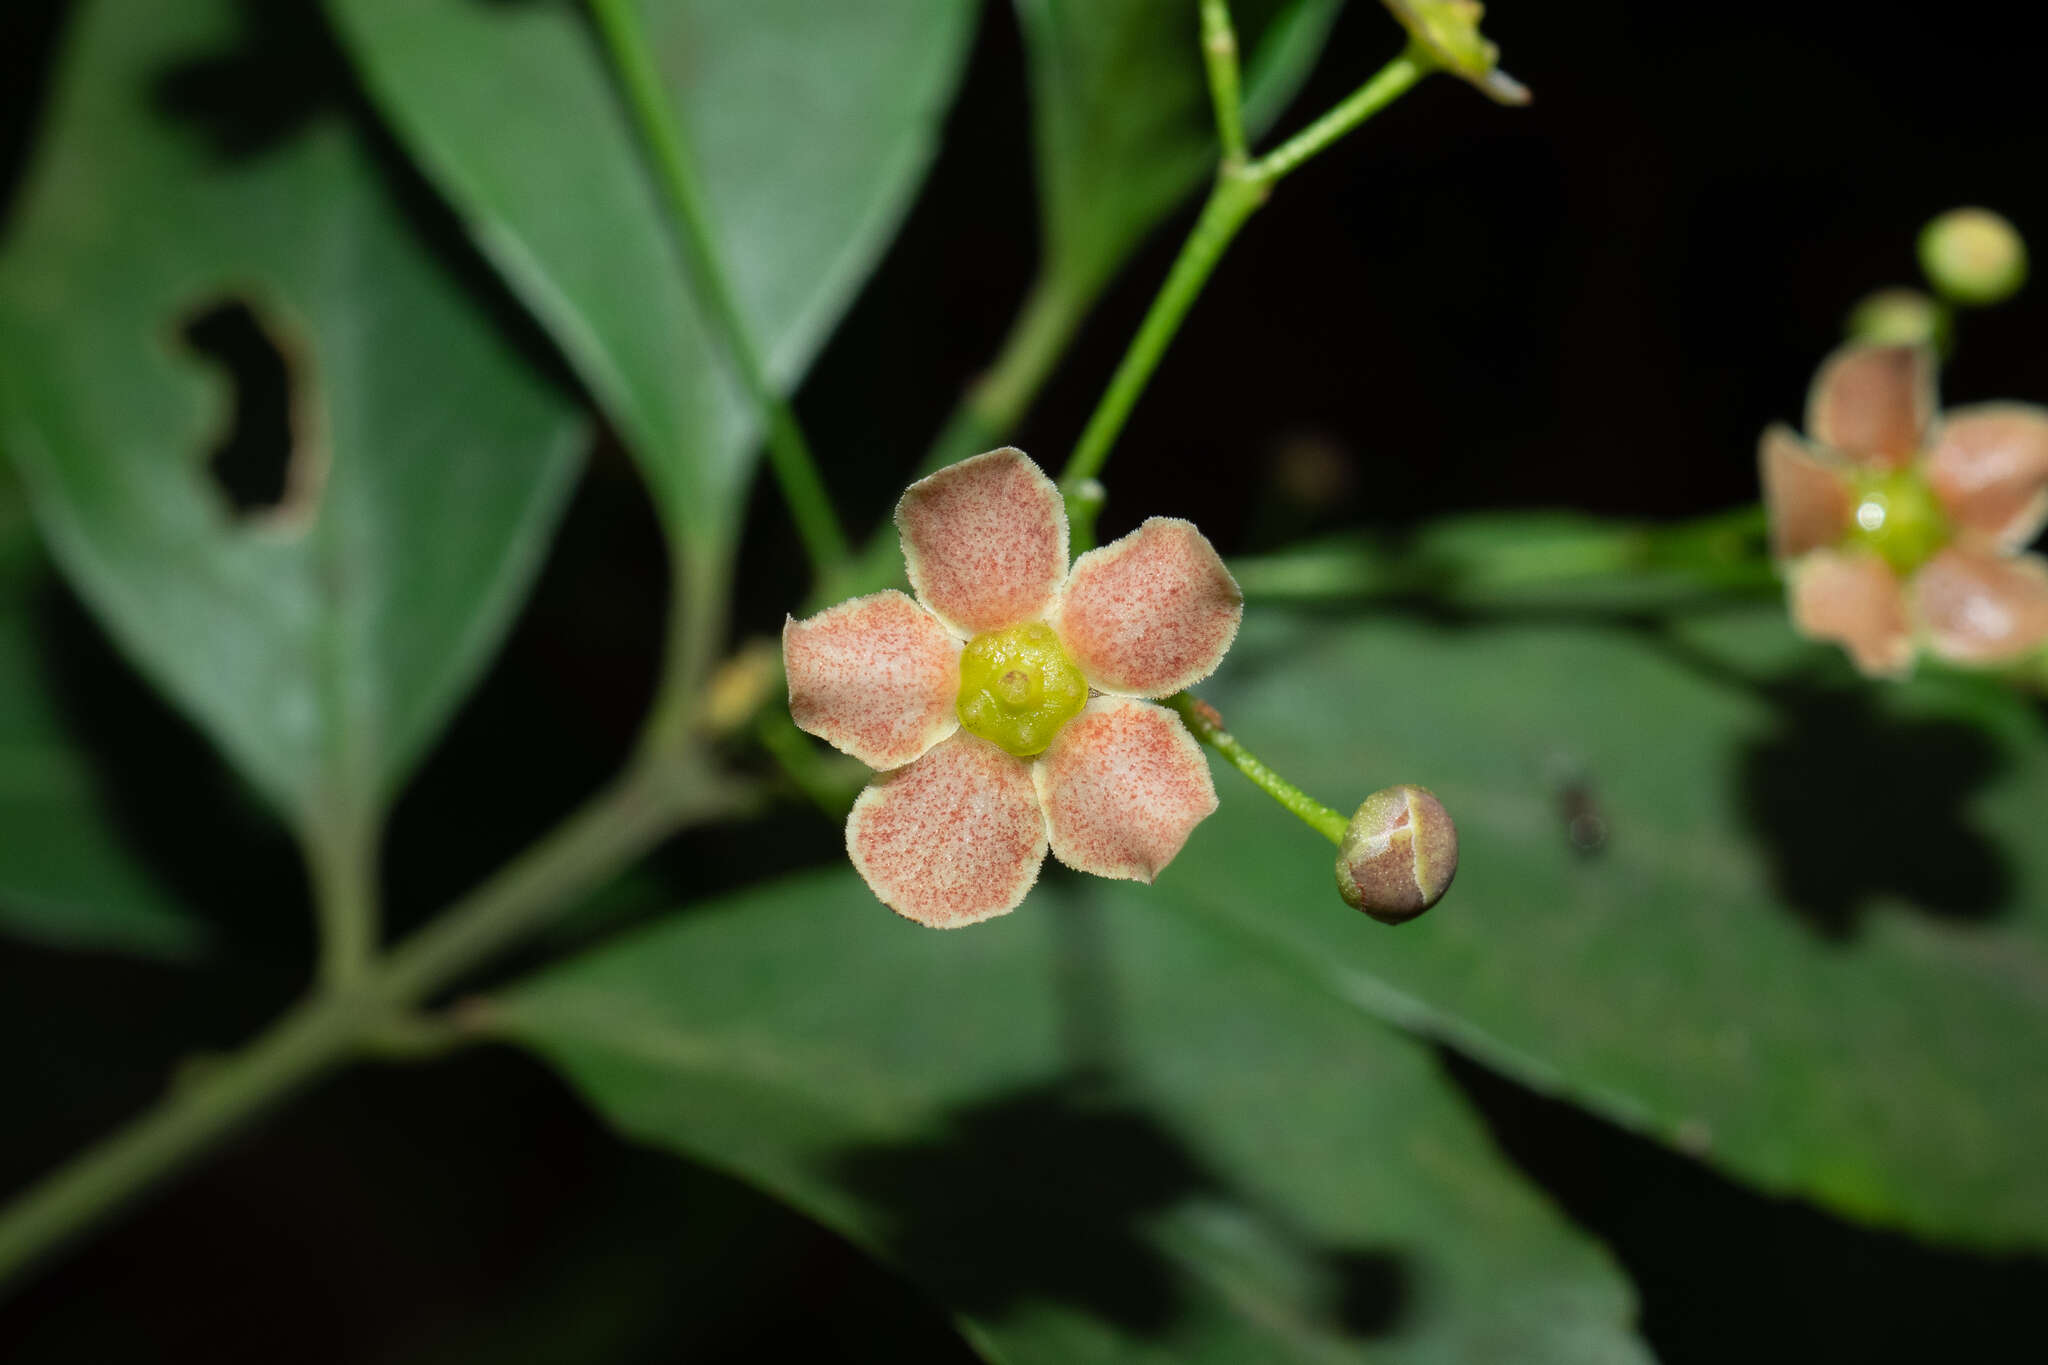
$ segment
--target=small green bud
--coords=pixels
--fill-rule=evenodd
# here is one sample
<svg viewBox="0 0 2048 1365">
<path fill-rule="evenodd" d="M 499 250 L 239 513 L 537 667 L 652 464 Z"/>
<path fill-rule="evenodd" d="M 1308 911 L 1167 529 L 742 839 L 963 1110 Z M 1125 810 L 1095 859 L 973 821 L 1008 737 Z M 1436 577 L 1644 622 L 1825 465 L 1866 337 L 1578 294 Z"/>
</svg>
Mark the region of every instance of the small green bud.
<svg viewBox="0 0 2048 1365">
<path fill-rule="evenodd" d="M 1440 68 L 1472 84 L 1498 103 L 1516 105 L 1529 103 L 1530 91 L 1498 68 L 1498 46 L 1485 38 L 1478 27 L 1485 9 L 1477 0 L 1382 0 L 1413 40 Z"/>
<path fill-rule="evenodd" d="M 1959 208 L 1943 214 L 1928 224 L 1919 237 L 1918 248 L 1922 268 L 1937 292 L 1959 304 L 1980 307 L 1998 303 L 2017 293 L 2029 274 L 2026 243 L 2011 223 L 1999 214 L 1982 208 Z"/>
<path fill-rule="evenodd" d="M 1454 821 L 1439 799 L 1425 788 L 1403 784 L 1375 792 L 1357 809 L 1341 842 L 1335 866 L 1338 889 L 1346 903 L 1385 923 L 1399 924 L 1418 916 L 1441 900 L 1455 876 L 1458 860 L 1458 839 Z"/>
<path fill-rule="evenodd" d="M 1856 343 L 1891 346 L 1904 345 L 1929 345 L 1941 352 L 1947 349 L 1950 320 L 1948 310 L 1924 292 L 1908 288 L 1888 288 L 1871 293 L 1859 302 L 1850 315 L 1845 328 L 1848 340 Z"/>
</svg>

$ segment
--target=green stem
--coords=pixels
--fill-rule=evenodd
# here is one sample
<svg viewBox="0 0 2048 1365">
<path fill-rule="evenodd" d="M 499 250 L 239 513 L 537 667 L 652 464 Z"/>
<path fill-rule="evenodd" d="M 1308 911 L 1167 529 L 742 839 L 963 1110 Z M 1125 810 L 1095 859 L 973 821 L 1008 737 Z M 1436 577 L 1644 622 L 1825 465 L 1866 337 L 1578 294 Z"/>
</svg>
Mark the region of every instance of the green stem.
<svg viewBox="0 0 2048 1365">
<path fill-rule="evenodd" d="M 1249 152 L 1243 126 L 1238 47 L 1226 0 L 1201 0 L 1202 47 L 1223 162 L 1226 166 L 1243 164 Z"/>
<path fill-rule="evenodd" d="M 319 940 L 317 978 L 321 988 L 331 991 L 347 989 L 363 976 L 376 952 L 381 920 L 375 824 L 346 814 L 312 821 L 300 839 L 304 849 Z"/>
<path fill-rule="evenodd" d="M 679 827 L 734 811 L 741 796 L 665 767 L 641 764 L 486 884 L 381 960 L 373 961 L 350 989 L 311 996 L 241 1051 L 217 1062 L 121 1130 L 78 1155 L 0 1210 L 0 1283 L 4 1283 L 315 1078 L 366 1049 L 390 1042 L 394 1020 L 546 922 L 575 897 Z"/>
<path fill-rule="evenodd" d="M 801 794 L 827 819 L 836 823 L 845 821 L 853 799 L 870 775 L 861 767 L 858 779 L 850 784 L 843 780 L 810 737 L 796 727 L 786 707 L 773 705 L 763 708 L 756 725 L 756 739 Z"/>
<path fill-rule="evenodd" d="M 978 453 L 992 442 L 1007 437 L 1022 420 L 1057 365 L 1092 302 L 1095 291 L 1074 286 L 1065 277 L 1041 274 L 1034 282 L 995 359 L 966 392 L 959 411 L 941 439 L 927 455 L 922 472 L 928 473 L 954 461 L 955 451 L 971 445 L 964 453 Z"/>
<path fill-rule="evenodd" d="M 1268 195 L 1268 181 L 1254 172 L 1225 168 L 1218 176 L 1194 226 L 1081 435 L 1061 477 L 1061 488 L 1067 493 L 1076 554 L 1084 551 L 1092 540 L 1092 509 L 1077 506 L 1076 491 L 1099 475 L 1123 427 L 1183 321 L 1231 241 Z"/>
<path fill-rule="evenodd" d="M 1064 279 L 1041 275 L 1032 287 L 990 367 L 969 387 L 920 465 L 918 477 L 1000 444 L 1011 436 L 1055 368 L 1092 301 L 1092 293 L 1071 287 Z M 807 608 L 815 611 L 849 597 L 883 589 L 902 578 L 901 552 L 894 526 L 885 523 L 842 573 L 820 584 Z"/>
<path fill-rule="evenodd" d="M 640 754 L 650 762 L 688 748 L 705 700 L 705 684 L 718 659 L 726 632 L 732 549 L 727 546 L 690 554 L 681 543 L 671 543 L 673 567 L 663 672 L 640 737 Z"/>
<path fill-rule="evenodd" d="M 154 1110 L 80 1155 L 17 1198 L 0 1215 L 0 1284 L 105 1216 L 125 1200 L 219 1141 L 222 1137 L 337 1063 L 348 1051 L 361 1026 L 352 1009 L 354 996 L 316 997 L 294 1009 L 244 1051 L 210 1066 L 203 1079 L 173 1090 Z"/>
<path fill-rule="evenodd" d="M 1093 539 L 1093 508 L 1077 495 L 1092 480 L 1097 480 L 1136 403 L 1225 250 L 1250 217 L 1267 200 L 1274 183 L 1394 101 L 1435 68 L 1427 56 L 1412 46 L 1383 68 L 1348 98 L 1273 152 L 1248 166 L 1228 156 L 1229 134 L 1220 132 L 1231 116 L 1228 111 L 1231 90 L 1219 90 L 1212 60 L 1212 95 L 1215 95 L 1220 134 L 1226 138 L 1226 155 L 1205 205 L 1077 443 L 1062 474 L 1076 554 L 1089 548 Z M 1205 6 L 1205 35 L 1211 21 Z"/>
<path fill-rule="evenodd" d="M 771 465 L 813 567 L 821 576 L 835 571 L 849 556 L 849 543 L 839 524 L 816 463 L 790 404 L 772 383 L 733 292 L 712 225 L 708 201 L 685 138 L 679 114 L 668 98 L 632 0 L 590 0 L 590 7 L 605 40 L 638 129 L 650 153 L 700 299 L 720 334 L 739 378 L 762 418 Z"/>
<path fill-rule="evenodd" d="M 1225 728 L 1217 711 L 1189 693 L 1183 692 L 1168 698 L 1165 703 L 1177 712 L 1196 739 L 1214 749 L 1246 777 L 1288 811 L 1335 844 L 1341 844 L 1349 823 L 1348 818 L 1312 798 L 1255 756 Z"/>
<path fill-rule="evenodd" d="M 1255 164 L 1255 168 L 1268 182 L 1280 179 L 1388 106 L 1437 67 L 1425 51 L 1412 43 L 1402 54 L 1386 65 L 1355 92 Z"/>
<path fill-rule="evenodd" d="M 550 921 L 569 901 L 644 854 L 679 828 L 739 812 L 751 799 L 751 793 L 668 764 L 645 763 L 628 772 L 622 780 L 590 802 L 474 892 L 439 915 L 387 956 L 378 975 L 378 993 L 391 1006 L 408 1007 L 443 989 Z"/>
</svg>

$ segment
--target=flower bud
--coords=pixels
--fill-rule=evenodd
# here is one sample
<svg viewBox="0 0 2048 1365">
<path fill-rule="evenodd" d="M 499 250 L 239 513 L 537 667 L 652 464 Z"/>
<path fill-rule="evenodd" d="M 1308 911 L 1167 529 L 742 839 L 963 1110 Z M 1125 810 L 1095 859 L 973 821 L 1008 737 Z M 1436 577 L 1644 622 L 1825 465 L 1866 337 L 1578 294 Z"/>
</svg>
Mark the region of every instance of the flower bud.
<svg viewBox="0 0 2048 1365">
<path fill-rule="evenodd" d="M 1846 331 L 1849 340 L 1856 343 L 1885 346 L 1926 345 L 1944 352 L 1948 347 L 1949 311 L 1924 292 L 1908 288 L 1888 288 L 1868 294 L 1857 304 L 1847 320 Z"/>
<path fill-rule="evenodd" d="M 1346 903 L 1385 923 L 1398 924 L 1416 917 L 1438 902 L 1449 888 L 1458 866 L 1458 841 L 1454 821 L 1439 799 L 1425 788 L 1403 784 L 1375 792 L 1357 809 L 1341 842 L 1335 866 L 1339 891 Z"/>
<path fill-rule="evenodd" d="M 2010 222 L 1988 209 L 1960 208 L 1940 215 L 1922 231 L 1918 245 L 1921 267 L 1938 292 L 1957 303 L 1984 307 L 2008 299 L 2021 288 L 2029 271 L 2025 242 Z"/>
<path fill-rule="evenodd" d="M 1437 66 L 1473 85 L 1498 103 L 1516 105 L 1529 103 L 1529 91 L 1498 68 L 1498 46 L 1485 38 L 1478 29 L 1484 7 L 1475 0 L 1382 0 L 1397 20 Z"/>
</svg>

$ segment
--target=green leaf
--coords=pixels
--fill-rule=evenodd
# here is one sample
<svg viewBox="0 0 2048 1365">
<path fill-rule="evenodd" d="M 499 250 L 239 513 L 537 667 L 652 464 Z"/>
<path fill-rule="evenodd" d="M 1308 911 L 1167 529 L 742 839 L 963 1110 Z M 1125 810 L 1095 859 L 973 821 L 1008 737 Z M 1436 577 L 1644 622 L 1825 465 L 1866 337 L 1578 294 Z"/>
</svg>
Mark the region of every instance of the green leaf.
<svg viewBox="0 0 2048 1365">
<path fill-rule="evenodd" d="M 1090 1361 L 1639 1360 L 1628 1288 L 1601 1253 L 1515 1178 L 1426 1051 L 1135 890 L 1051 877 L 1014 916 L 958 934 L 938 934 L 895 919 L 842 867 L 760 888 L 547 971 L 501 999 L 503 1029 L 551 1058 L 626 1135 L 733 1172 L 768 1189 L 893 1264 L 962 1315 L 964 1331 L 992 1359 L 1067 1365 Z"/>
<path fill-rule="evenodd" d="M 76 14 L 33 178 L 0 271 L 0 439 L 18 462 L 58 561 L 119 642 L 276 804 L 300 823 L 370 822 L 485 662 L 533 574 L 573 478 L 585 426 L 566 395 L 532 365 L 450 257 L 428 246 L 417 210 L 345 107 L 346 90 L 303 12 L 214 0 L 100 0 Z M 292 455 L 284 500 L 268 512 L 239 518 L 207 468 L 215 445 L 238 438 L 230 382 L 187 326 L 223 305 L 242 307 L 247 349 L 284 358 Z"/>
<path fill-rule="evenodd" d="M 1391 782 L 1419 782 L 1441 795 L 1461 828 L 1461 870 L 1446 901 L 1413 926 L 1383 930 L 1337 902 L 1328 848 L 1227 771 L 1217 777 L 1223 806 L 1158 883 L 1161 896 L 1241 930 L 1333 996 L 1452 1042 L 1496 1067 L 1668 1141 L 1762 1188 L 1814 1199 L 1848 1216 L 1989 1246 L 2048 1245 L 2048 1087 L 2040 1083 L 2048 1038 L 2048 741 L 2039 712 L 1986 681 L 1946 676 L 1888 688 L 1857 682 L 1834 654 L 1796 641 L 1777 602 L 1668 617 L 1559 590 L 1546 603 L 1453 612 L 1465 624 L 1254 613 L 1218 679 L 1201 689 L 1238 737 L 1291 779 L 1344 810 Z"/>
<path fill-rule="evenodd" d="M 1194 0 L 1016 0 L 1029 54 L 1046 273 L 1079 297 L 1092 297 L 1152 229 L 1215 169 L 1217 153 Z M 1255 136 L 1278 117 L 1312 67 L 1342 0 L 1259 0 L 1233 7 L 1244 62 L 1244 112 L 1248 134 Z"/>
<path fill-rule="evenodd" d="M 201 927 L 123 846 L 90 762 L 66 733 L 33 610 L 46 573 L 20 492 L 5 465 L 0 465 L 0 925 L 13 934 L 61 946 L 116 950 L 150 957 L 183 958 L 195 954 L 205 937 Z"/>
<path fill-rule="evenodd" d="M 702 553 L 717 555 L 732 542 L 756 447 L 757 424 L 692 293 L 645 159 L 587 18 L 574 4 L 487 5 L 470 0 L 329 0 L 329 5 L 378 103 L 506 279 L 555 339 L 641 463 L 671 531 Z M 642 7 L 648 32 L 699 164 L 739 304 L 776 383 L 792 389 L 886 245 L 932 154 L 972 32 L 972 0 L 648 0 Z"/>
</svg>

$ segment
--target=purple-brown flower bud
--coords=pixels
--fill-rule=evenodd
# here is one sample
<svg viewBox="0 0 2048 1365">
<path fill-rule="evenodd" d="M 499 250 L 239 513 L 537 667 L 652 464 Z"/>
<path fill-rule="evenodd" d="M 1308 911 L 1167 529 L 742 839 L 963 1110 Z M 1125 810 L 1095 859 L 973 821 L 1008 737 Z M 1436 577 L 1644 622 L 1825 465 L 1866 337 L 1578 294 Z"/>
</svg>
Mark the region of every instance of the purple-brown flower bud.
<svg viewBox="0 0 2048 1365">
<path fill-rule="evenodd" d="M 1449 888 L 1458 866 L 1458 840 L 1454 821 L 1439 799 L 1425 788 L 1403 784 L 1375 792 L 1357 809 L 1341 842 L 1335 866 L 1338 889 L 1347 903 L 1384 923 L 1397 924 L 1413 919 L 1437 903 Z"/>
</svg>

